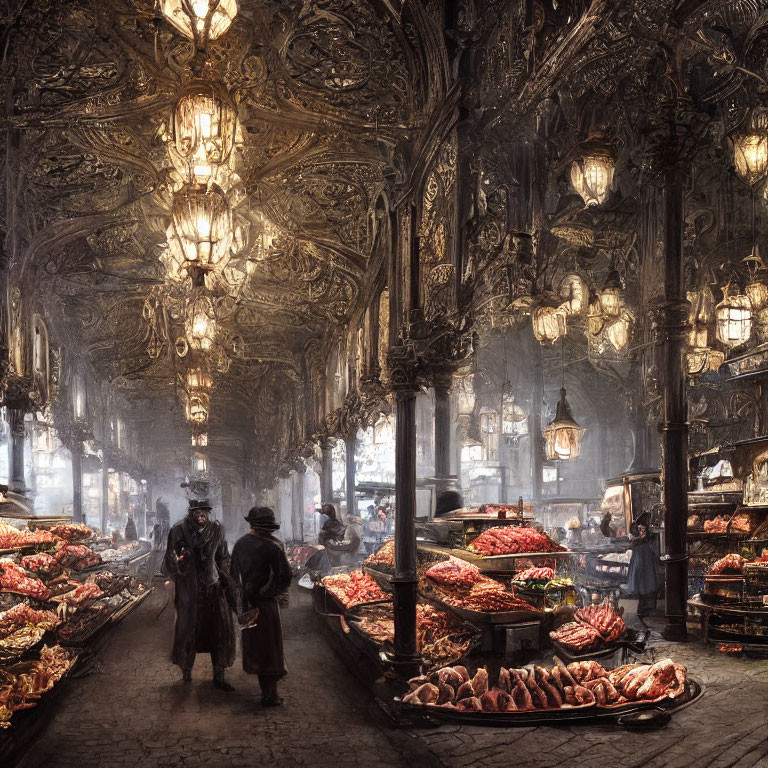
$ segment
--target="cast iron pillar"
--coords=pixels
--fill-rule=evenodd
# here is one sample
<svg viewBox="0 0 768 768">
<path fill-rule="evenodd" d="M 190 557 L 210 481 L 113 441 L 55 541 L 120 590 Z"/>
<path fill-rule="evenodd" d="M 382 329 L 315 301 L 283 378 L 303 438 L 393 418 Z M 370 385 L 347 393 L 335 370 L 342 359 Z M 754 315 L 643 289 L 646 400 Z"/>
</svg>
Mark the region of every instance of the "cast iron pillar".
<svg viewBox="0 0 768 768">
<path fill-rule="evenodd" d="M 24 459 L 25 437 L 24 410 L 17 408 L 8 408 L 8 416 L 11 435 L 8 443 L 10 475 L 9 489 L 20 494 L 24 494 L 26 489 Z"/>
<path fill-rule="evenodd" d="M 542 489 L 543 461 L 543 440 L 541 414 L 544 390 L 542 356 L 541 347 L 534 337 L 532 350 L 533 372 L 533 381 L 532 404 L 529 425 L 529 435 L 531 454 L 531 492 L 533 503 L 541 501 Z"/>
<path fill-rule="evenodd" d="M 102 470 L 101 477 L 102 481 L 101 496 L 100 518 L 101 526 L 101 532 L 103 536 L 108 536 L 108 530 L 107 530 L 109 515 L 109 475 L 106 457 L 102 458 Z"/>
<path fill-rule="evenodd" d="M 345 489 L 347 508 L 347 515 L 357 515 L 356 495 L 356 479 L 355 475 L 356 471 L 355 457 L 357 444 L 356 434 L 345 437 Z"/>
<path fill-rule="evenodd" d="M 670 166 L 665 172 L 664 203 L 664 232 L 665 250 L 664 273 L 664 302 L 662 320 L 659 329 L 663 363 L 663 403 L 661 484 L 665 516 L 665 553 L 663 559 L 665 568 L 666 592 L 665 610 L 667 625 L 664 635 L 667 639 L 682 639 L 686 638 L 687 568 L 686 525 L 688 510 L 688 443 L 687 411 L 683 355 L 688 308 L 685 294 L 683 252 L 683 193 L 681 173 L 676 166 Z"/>
<path fill-rule="evenodd" d="M 434 450 L 435 474 L 438 492 L 446 489 L 448 479 L 450 475 L 451 419 L 450 391 L 452 378 L 450 374 L 435 376 L 434 385 L 435 404 L 434 409 Z"/>
<path fill-rule="evenodd" d="M 73 521 L 76 523 L 83 523 L 82 474 L 82 443 L 75 443 L 71 451 L 72 484 L 73 492 L 72 496 L 73 500 Z"/>
<path fill-rule="evenodd" d="M 332 446 L 329 440 L 324 440 L 321 444 L 322 453 L 320 478 L 321 490 L 321 503 L 333 503 L 333 476 L 332 453 Z"/>
<path fill-rule="evenodd" d="M 416 635 L 417 569 L 415 522 L 416 494 L 416 388 L 404 387 L 396 390 L 396 434 L 395 457 L 396 486 L 395 535 L 395 576 L 393 580 L 394 604 L 394 639 L 395 661 L 403 665 L 405 671 L 409 665 L 417 665 L 420 659 Z"/>
<path fill-rule="evenodd" d="M 294 541 L 304 541 L 304 469 L 300 468 L 293 471 L 292 476 L 292 534 Z"/>
</svg>

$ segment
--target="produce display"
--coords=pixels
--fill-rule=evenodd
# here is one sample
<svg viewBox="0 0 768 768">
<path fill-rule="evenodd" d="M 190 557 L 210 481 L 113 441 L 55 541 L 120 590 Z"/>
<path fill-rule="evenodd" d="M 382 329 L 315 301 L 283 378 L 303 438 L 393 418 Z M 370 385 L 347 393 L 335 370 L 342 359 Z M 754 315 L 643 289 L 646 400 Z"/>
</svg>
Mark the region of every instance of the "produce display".
<svg viewBox="0 0 768 768">
<path fill-rule="evenodd" d="M 551 540 L 546 534 L 530 527 L 524 527 L 503 526 L 489 529 L 482 533 L 470 543 L 469 548 L 475 552 L 484 556 L 490 556 L 526 553 L 566 551 L 565 549 Z"/>
<path fill-rule="evenodd" d="M 0 559 L 0 591 L 7 592 L 12 592 L 43 600 L 47 600 L 50 596 L 50 591 L 40 579 L 28 576 L 26 570 L 9 559 Z"/>
<path fill-rule="evenodd" d="M 566 667 L 561 662 L 550 668 L 534 665 L 518 668 L 500 668 L 496 686 L 491 687 L 487 671 L 481 667 L 472 678 L 465 666 L 444 667 L 429 674 L 413 678 L 409 682 L 410 692 L 403 697 L 403 703 L 443 707 L 468 712 L 521 712 L 543 710 L 562 710 L 593 705 L 611 707 L 640 702 L 655 702 L 667 697 L 673 698 L 682 694 L 685 688 L 687 669 L 667 658 L 654 664 L 638 664 L 626 665 L 610 672 L 594 661 L 575 662 Z"/>
<path fill-rule="evenodd" d="M 20 530 L 13 526 L 4 522 L 0 522 L 0 550 L 18 548 L 43 544 L 54 544 L 58 539 L 54 534 L 45 530 L 41 530 L 31 531 L 27 529 Z"/>
<path fill-rule="evenodd" d="M 394 540 L 389 540 L 376 552 L 372 554 L 363 562 L 373 568 L 384 566 L 390 569 L 394 569 L 395 565 L 394 558 L 394 553 L 395 547 Z"/>
<path fill-rule="evenodd" d="M 344 606 L 348 608 L 362 603 L 385 599 L 388 597 L 378 584 L 360 570 L 356 570 L 348 574 L 336 574 L 327 576 L 321 581 L 325 588 L 339 599 Z"/>
<path fill-rule="evenodd" d="M 747 561 L 740 554 L 729 554 L 713 563 L 708 572 L 709 575 L 739 574 L 743 573 L 744 566 Z"/>
<path fill-rule="evenodd" d="M 424 574 L 426 578 L 441 586 L 465 588 L 469 589 L 483 578 L 479 569 L 475 566 L 457 558 L 450 557 L 446 560 L 438 563 L 429 568 Z"/>
<path fill-rule="evenodd" d="M 78 570 L 98 565 L 101 563 L 101 557 L 85 545 L 66 543 L 55 554 L 56 560 L 64 566 L 74 568 Z"/>
<path fill-rule="evenodd" d="M 17 711 L 34 707 L 42 695 L 50 690 L 71 668 L 75 659 L 67 650 L 57 645 L 50 647 L 46 646 L 41 650 L 39 661 L 23 662 L 4 670 L 0 670 L 0 728 L 10 727 L 12 715 Z"/>
</svg>

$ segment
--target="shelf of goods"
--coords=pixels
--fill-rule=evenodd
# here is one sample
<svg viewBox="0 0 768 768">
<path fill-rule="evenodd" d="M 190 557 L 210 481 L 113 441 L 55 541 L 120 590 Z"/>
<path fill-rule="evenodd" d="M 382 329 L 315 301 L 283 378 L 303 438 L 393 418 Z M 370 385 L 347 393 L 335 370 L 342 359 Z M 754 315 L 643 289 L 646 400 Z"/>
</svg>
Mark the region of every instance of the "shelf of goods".
<svg viewBox="0 0 768 768">
<path fill-rule="evenodd" d="M 13 744 L 19 744 L 18 729 L 34 727 L 36 706 L 50 696 L 51 692 L 74 668 L 82 651 L 103 628 L 120 620 L 144 600 L 152 590 L 131 576 L 114 574 L 90 546 L 96 539 L 95 531 L 64 518 L 37 518 L 28 521 L 0 518 L 0 634 L 0 764 L 7 758 Z"/>
<path fill-rule="evenodd" d="M 652 664 L 632 663 L 613 668 L 605 667 L 593 659 L 565 664 L 558 660 L 518 668 L 494 667 L 493 675 L 483 666 L 471 673 L 465 666 L 449 666 L 424 673 L 408 681 L 408 690 L 395 699 L 394 709 L 403 718 L 414 720 L 438 720 L 477 725 L 512 726 L 550 725 L 570 721 L 586 723 L 615 721 L 619 717 L 650 709 L 676 710 L 696 700 L 702 693 L 701 684 L 690 676 L 684 666 L 667 657 Z"/>
<path fill-rule="evenodd" d="M 706 572 L 702 591 L 689 600 L 689 622 L 699 629 L 705 641 L 717 644 L 734 644 L 739 647 L 728 650 L 756 651 L 768 655 L 768 549 L 764 549 L 760 556 L 750 559 L 734 552 L 714 562 Z"/>
</svg>

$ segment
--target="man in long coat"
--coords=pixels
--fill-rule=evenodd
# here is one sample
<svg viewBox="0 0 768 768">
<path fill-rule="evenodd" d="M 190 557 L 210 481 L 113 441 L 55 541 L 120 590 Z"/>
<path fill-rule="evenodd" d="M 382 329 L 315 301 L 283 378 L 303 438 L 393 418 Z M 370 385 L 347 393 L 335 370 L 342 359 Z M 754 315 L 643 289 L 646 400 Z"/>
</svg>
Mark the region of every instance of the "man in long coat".
<svg viewBox="0 0 768 768">
<path fill-rule="evenodd" d="M 207 500 L 191 500 L 187 516 L 170 529 L 162 571 L 175 585 L 174 601 L 176 612 L 171 661 L 181 667 L 184 681 L 191 682 L 191 672 L 197 652 L 210 652 L 213 666 L 214 685 L 221 690 L 230 691 L 235 690 L 224 679 L 224 669 L 233 665 L 235 654 L 235 638 L 233 614 L 230 605 L 234 600 L 229 572 L 230 559 L 222 525 L 210 517 L 211 506 Z"/>
<path fill-rule="evenodd" d="M 234 546 L 232 556 L 232 576 L 236 586 L 242 611 L 241 625 L 245 614 L 258 615 L 242 629 L 243 668 L 246 673 L 258 675 L 263 706 L 278 706 L 281 702 L 277 694 L 277 682 L 287 674 L 284 656 L 282 629 L 279 603 L 283 600 L 291 581 L 292 573 L 282 543 L 272 535 L 279 527 L 272 510 L 266 507 L 253 507 L 245 518 L 251 527 L 250 532 L 239 539 Z"/>
</svg>

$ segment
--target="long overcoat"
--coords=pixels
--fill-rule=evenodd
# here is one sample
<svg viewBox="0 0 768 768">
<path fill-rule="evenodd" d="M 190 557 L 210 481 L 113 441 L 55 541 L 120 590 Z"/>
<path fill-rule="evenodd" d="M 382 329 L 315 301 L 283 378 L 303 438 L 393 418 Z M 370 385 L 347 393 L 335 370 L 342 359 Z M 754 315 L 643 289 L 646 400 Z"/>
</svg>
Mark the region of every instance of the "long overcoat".
<svg viewBox="0 0 768 768">
<path fill-rule="evenodd" d="M 646 537 L 634 539 L 631 543 L 632 553 L 628 573 L 628 591 L 635 595 L 649 595 L 655 593 L 657 589 L 657 576 L 656 571 L 657 555 L 652 537 L 649 533 Z"/>
<path fill-rule="evenodd" d="M 287 673 L 284 656 L 281 616 L 278 599 L 286 593 L 292 578 L 291 569 L 281 542 L 272 536 L 265 534 L 260 535 L 246 534 L 237 541 L 233 549 L 231 570 L 243 611 L 259 608 L 259 615 L 256 626 L 242 630 L 242 645 L 243 669 L 247 673 L 276 678 L 281 678 Z"/>
<path fill-rule="evenodd" d="M 197 652 L 210 652 L 215 665 L 226 667 L 233 665 L 235 654 L 235 637 L 233 607 L 234 599 L 229 571 L 230 558 L 223 529 L 218 521 L 210 521 L 200 533 L 188 516 L 170 529 L 163 566 L 163 573 L 175 583 L 174 601 L 176 612 L 171 661 L 182 667 L 191 668 Z"/>
</svg>

